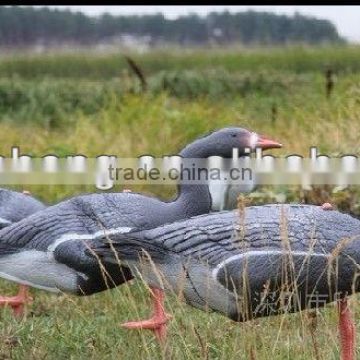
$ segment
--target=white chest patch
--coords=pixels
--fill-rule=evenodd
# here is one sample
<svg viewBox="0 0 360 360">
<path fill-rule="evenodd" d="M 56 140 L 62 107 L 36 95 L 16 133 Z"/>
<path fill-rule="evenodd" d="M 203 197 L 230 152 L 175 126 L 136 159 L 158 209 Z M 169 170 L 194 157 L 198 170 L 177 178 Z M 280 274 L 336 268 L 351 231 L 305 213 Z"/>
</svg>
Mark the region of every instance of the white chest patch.
<svg viewBox="0 0 360 360">
<path fill-rule="evenodd" d="M 224 209 L 226 193 L 229 186 L 228 182 L 222 181 L 209 181 L 209 185 L 208 186 L 212 201 L 212 211 L 220 211 Z"/>
</svg>

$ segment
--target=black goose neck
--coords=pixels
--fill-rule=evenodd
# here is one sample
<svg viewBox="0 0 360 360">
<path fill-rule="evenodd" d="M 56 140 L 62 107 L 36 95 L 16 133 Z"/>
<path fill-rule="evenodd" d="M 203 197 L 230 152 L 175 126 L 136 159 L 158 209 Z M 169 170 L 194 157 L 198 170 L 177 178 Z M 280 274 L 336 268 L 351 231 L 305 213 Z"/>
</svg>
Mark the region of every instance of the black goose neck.
<svg viewBox="0 0 360 360">
<path fill-rule="evenodd" d="M 172 205 L 185 210 L 186 216 L 189 217 L 204 214 L 210 212 L 212 204 L 210 192 L 207 184 L 179 184 L 177 188 L 178 195 Z"/>
<path fill-rule="evenodd" d="M 190 183 L 180 182 L 177 187 L 178 195 L 174 203 L 181 204 L 181 208 L 186 208 L 186 216 L 194 216 L 210 212 L 212 204 L 211 196 L 209 190 L 208 184 L 204 179 L 199 183 Z M 198 139 L 184 147 L 179 154 L 183 159 L 205 159 L 210 156 L 208 144 L 202 139 Z M 184 161 L 185 166 L 189 165 L 189 161 Z M 198 181 L 201 179 L 193 179 Z"/>
<path fill-rule="evenodd" d="M 200 140 L 198 140 L 188 145 L 184 148 L 183 148 L 179 154 L 181 156 L 184 158 L 205 158 L 209 157 L 209 150 L 207 146 Z"/>
</svg>

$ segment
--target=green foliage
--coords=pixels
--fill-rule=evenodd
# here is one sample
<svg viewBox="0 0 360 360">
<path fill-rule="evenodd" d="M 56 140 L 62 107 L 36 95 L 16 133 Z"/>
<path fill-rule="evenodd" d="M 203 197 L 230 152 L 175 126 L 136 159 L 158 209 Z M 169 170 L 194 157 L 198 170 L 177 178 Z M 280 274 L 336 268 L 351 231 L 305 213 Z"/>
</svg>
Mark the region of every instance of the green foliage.
<svg viewBox="0 0 360 360">
<path fill-rule="evenodd" d="M 106 14 L 96 18 L 92 18 L 80 13 L 74 13 L 44 8 L 39 9 L 28 7 L 13 6 L 0 8 L 0 46 L 15 47 L 28 46 L 41 43 L 47 45 L 59 43 L 68 43 L 86 45 L 104 41 L 123 34 L 138 36 L 150 36 L 152 43 L 165 42 L 186 45 L 196 45 L 214 42 L 221 44 L 227 44 L 236 42 L 266 44 L 304 43 L 317 44 L 325 42 L 336 43 L 345 41 L 339 36 L 335 26 L 329 21 L 296 14 L 292 17 L 270 13 L 249 11 L 232 14 L 228 12 L 218 13 L 214 12 L 204 17 L 200 17 L 193 14 L 182 16 L 174 20 L 165 18 L 162 14 L 135 16 L 114 16 Z"/>
<path fill-rule="evenodd" d="M 247 71 L 239 73 L 230 73 L 229 71 L 218 69 L 219 70 L 197 71 L 193 70 L 183 71 L 166 71 L 160 72 L 157 76 L 152 79 L 152 88 L 153 92 L 164 91 L 168 92 L 171 96 L 187 98 L 191 99 L 200 96 L 207 96 L 211 98 L 216 98 L 221 97 L 224 99 L 236 96 L 247 96 L 255 93 L 263 95 L 271 93 L 275 95 L 285 94 L 292 87 L 301 87 L 309 76 L 284 75 L 271 71 L 261 71 L 252 73 Z"/>
<path fill-rule="evenodd" d="M 142 94 L 138 81 L 134 78 L 126 84 L 122 79 L 105 81 L 69 80 L 44 78 L 43 80 L 23 80 L 17 77 L 0 79 L 0 119 L 22 123 L 37 123 L 53 127 L 71 123 L 77 116 L 78 111 L 86 115 L 95 114 L 108 105 L 112 101 L 120 102 L 124 95 L 131 94 Z M 205 96 L 215 99 L 219 97 L 229 99 L 239 96 L 247 96 L 255 93 L 265 95 L 271 91 L 273 96 L 284 96 L 292 87 L 301 88 L 308 77 L 300 76 L 283 76 L 277 73 L 264 72 L 256 74 L 246 73 L 234 74 L 221 70 L 199 72 L 193 71 L 165 71 L 148 78 L 148 90 L 151 95 L 157 95 L 165 92 L 176 98 L 193 99 Z"/>
<path fill-rule="evenodd" d="M 251 49 L 233 48 L 225 50 L 214 49 L 190 50 L 169 49 L 150 52 L 141 55 L 134 53 L 126 54 L 136 61 L 147 77 L 155 75 L 163 71 L 212 71 L 220 69 L 232 73 L 253 72 L 278 72 L 281 68 L 281 74 L 291 76 L 295 73 L 299 74 L 312 72 L 323 73 L 329 68 L 338 74 L 360 72 L 360 46 L 348 46 L 346 47 L 293 47 L 269 49 L 259 48 Z M 91 80 L 115 80 L 120 78 L 124 82 L 129 75 L 129 68 L 122 54 L 100 54 L 88 52 L 73 54 L 66 54 L 22 55 L 14 54 L 0 57 L 0 77 L 7 77 L 18 76 L 25 79 L 44 78 L 71 78 Z"/>
<path fill-rule="evenodd" d="M 122 93 L 122 87 L 118 82 L 98 83 L 83 81 L 79 82 L 62 80 L 61 79 L 53 80 L 48 79 L 32 81 L 23 80 L 16 78 L 4 78 L 0 80 L 0 108 L 1 118 L 9 121 L 12 119 L 19 123 L 37 123 L 51 127 L 69 124 L 71 121 L 71 115 L 76 118 L 76 112 L 80 111 L 84 114 L 91 114 L 95 113 L 105 106 L 112 94 Z"/>
</svg>

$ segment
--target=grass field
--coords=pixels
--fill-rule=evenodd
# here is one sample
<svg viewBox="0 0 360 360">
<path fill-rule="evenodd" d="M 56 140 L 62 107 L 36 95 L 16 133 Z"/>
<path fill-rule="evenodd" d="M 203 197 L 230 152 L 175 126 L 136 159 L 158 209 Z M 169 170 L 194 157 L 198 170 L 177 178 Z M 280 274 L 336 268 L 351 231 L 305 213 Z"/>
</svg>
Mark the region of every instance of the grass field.
<svg viewBox="0 0 360 360">
<path fill-rule="evenodd" d="M 124 157 L 151 153 L 156 156 L 174 153 L 197 136 L 212 129 L 230 125 L 242 126 L 268 135 L 284 143 L 284 148 L 272 153 L 278 155 L 294 154 L 307 155 L 310 146 L 316 145 L 321 152 L 331 155 L 350 153 L 360 155 L 360 48 L 354 47 L 331 48 L 246 49 L 183 51 L 177 50 L 131 55 L 147 77 L 148 89 L 143 93 L 138 79 L 128 67 L 121 54 L 98 55 L 94 54 L 13 55 L 0 57 L 0 155 L 9 156 L 11 147 L 17 145 L 23 153 L 40 156 L 53 152 L 61 156 L 79 153 L 89 156 L 112 154 Z M 238 325 L 220 315 L 203 313 L 184 304 L 171 295 L 167 300 L 167 310 L 175 316 L 169 328 L 169 340 L 165 349 L 160 348 L 149 332 L 125 331 L 119 326 L 121 322 L 147 315 L 149 298 L 146 289 L 138 280 L 122 287 L 86 298 L 77 298 L 66 295 L 55 295 L 33 290 L 34 302 L 24 319 L 13 320 L 9 309 L 0 309 L 0 359 L 269 359 L 335 359 L 339 357 L 337 335 L 337 312 L 333 304 L 318 312 L 317 326 L 306 313 L 271 317 Z M 329 200 L 345 211 L 360 215 L 360 192 L 357 187 L 336 193 L 330 188 L 305 192 L 299 189 L 281 187 L 272 189 L 260 189 L 264 194 L 253 203 L 274 202 L 277 194 L 284 193 L 288 202 L 303 201 L 319 204 Z M 28 190 L 49 204 L 79 193 L 97 191 L 93 186 L 29 186 Z M 131 190 L 140 190 L 166 199 L 175 193 L 171 186 L 134 186 Z M 330 98 L 326 97 L 325 71 L 330 68 L 335 72 L 334 88 Z M 17 290 L 13 284 L 1 281 L 0 294 L 11 294 Z M 359 301 L 354 296 L 351 303 L 356 319 L 360 314 Z"/>
</svg>

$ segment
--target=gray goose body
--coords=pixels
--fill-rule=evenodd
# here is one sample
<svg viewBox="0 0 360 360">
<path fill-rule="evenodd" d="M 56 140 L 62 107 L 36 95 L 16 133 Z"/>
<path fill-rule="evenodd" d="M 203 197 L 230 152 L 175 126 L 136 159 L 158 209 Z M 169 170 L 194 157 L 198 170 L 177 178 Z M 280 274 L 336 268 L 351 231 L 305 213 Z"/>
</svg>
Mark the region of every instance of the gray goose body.
<svg viewBox="0 0 360 360">
<path fill-rule="evenodd" d="M 10 225 L 36 212 L 45 208 L 46 206 L 41 202 L 29 195 L 22 193 L 6 189 L 0 189 L 0 229 Z"/>
<path fill-rule="evenodd" d="M 88 245 L 92 243 L 92 239 L 102 238 L 108 234 L 124 233 L 133 230 L 149 228 L 163 224 L 164 220 L 174 221 L 192 214 L 191 210 L 203 212 L 210 207 L 208 203 L 199 203 L 187 213 L 186 209 L 177 206 L 178 211 L 173 210 L 174 202 L 166 203 L 154 198 L 135 193 L 125 193 L 83 195 L 65 201 L 38 212 L 27 218 L 0 231 L 0 277 L 20 283 L 51 291 L 63 291 L 87 295 L 113 287 L 133 278 L 128 268 L 110 264 L 105 265 L 110 278 L 104 277 L 96 257 L 86 253 Z"/>
<path fill-rule="evenodd" d="M 335 211 L 326 211 L 317 206 L 305 205 L 266 205 L 246 208 L 242 216 L 237 211 L 207 214 L 142 232 L 111 236 L 112 243 L 120 260 L 128 262 L 133 272 L 139 274 L 152 286 L 157 286 L 183 293 L 187 302 L 196 307 L 218 311 L 237 321 L 244 321 L 256 317 L 280 314 L 285 310 L 291 312 L 301 309 L 319 306 L 360 289 L 357 277 L 360 261 L 360 221 L 348 215 Z M 93 250 L 106 262 L 115 261 L 113 251 L 104 239 L 104 243 Z M 156 272 L 149 261 L 143 261 L 144 249 L 156 266 Z"/>
<path fill-rule="evenodd" d="M 108 262 L 103 269 L 95 255 L 88 253 L 88 247 L 95 245 L 105 236 L 152 228 L 174 221 L 210 212 L 212 202 L 207 183 L 202 184 L 181 184 L 178 189 L 178 196 L 174 201 L 166 202 L 148 196 L 132 193 L 94 194 L 75 197 L 39 212 L 7 228 L 0 231 L 0 277 L 50 291 L 65 291 L 80 295 L 89 295 L 119 285 L 133 277 L 129 268 Z M 249 146 L 249 140 L 253 133 L 240 128 L 225 128 L 198 139 L 184 148 L 179 155 L 188 158 L 204 158 L 214 155 L 230 157 L 234 148 L 241 150 Z"/>
</svg>

